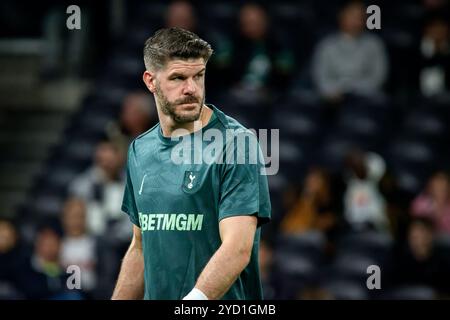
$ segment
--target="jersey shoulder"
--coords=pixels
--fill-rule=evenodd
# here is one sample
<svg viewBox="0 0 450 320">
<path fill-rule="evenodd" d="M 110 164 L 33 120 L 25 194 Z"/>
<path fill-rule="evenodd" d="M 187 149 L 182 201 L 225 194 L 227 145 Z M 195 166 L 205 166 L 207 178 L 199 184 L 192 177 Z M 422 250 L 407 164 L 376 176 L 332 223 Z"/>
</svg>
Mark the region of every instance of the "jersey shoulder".
<svg viewBox="0 0 450 320">
<path fill-rule="evenodd" d="M 159 122 L 156 124 L 151 128 L 145 132 L 136 137 L 130 144 L 129 149 L 129 155 L 132 154 L 137 155 L 143 151 L 141 150 L 150 150 L 153 148 L 149 148 L 149 144 L 157 143 L 158 133 L 160 126 Z"/>
<path fill-rule="evenodd" d="M 225 113 L 213 106 L 217 116 L 218 120 L 218 125 L 219 129 L 224 130 L 228 130 L 233 132 L 237 134 L 244 133 L 249 134 L 253 134 L 252 130 L 249 129 L 242 124 L 237 120 L 234 118 L 230 116 L 225 114 Z"/>
</svg>

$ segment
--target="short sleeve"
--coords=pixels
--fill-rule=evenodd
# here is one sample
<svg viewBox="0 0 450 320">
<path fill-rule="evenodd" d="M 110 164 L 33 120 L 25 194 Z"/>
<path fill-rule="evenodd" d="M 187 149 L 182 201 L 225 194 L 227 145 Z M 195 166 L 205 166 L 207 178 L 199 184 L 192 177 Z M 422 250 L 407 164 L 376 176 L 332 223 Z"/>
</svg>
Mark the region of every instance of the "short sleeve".
<svg viewBox="0 0 450 320">
<path fill-rule="evenodd" d="M 256 215 L 258 219 L 258 226 L 268 222 L 271 217 L 271 208 L 267 178 L 265 174 L 264 165 L 259 159 L 263 159 L 261 151 L 255 137 L 256 145 L 256 151 L 257 157 L 255 162 L 249 154 L 251 148 L 245 148 L 245 160 L 243 164 L 238 161 L 233 161 L 233 163 L 226 162 L 223 166 L 221 181 L 219 203 L 219 221 L 227 217 L 245 215 Z M 234 148 L 234 154 L 241 154 L 242 150 L 238 150 L 240 144 L 236 143 L 230 148 Z"/>
<path fill-rule="evenodd" d="M 127 214 L 128 214 L 130 219 L 132 223 L 139 227 L 140 227 L 138 212 L 134 195 L 134 188 L 132 183 L 131 172 L 133 164 L 131 150 L 128 153 L 128 157 L 126 171 L 126 182 L 121 209 Z"/>
</svg>

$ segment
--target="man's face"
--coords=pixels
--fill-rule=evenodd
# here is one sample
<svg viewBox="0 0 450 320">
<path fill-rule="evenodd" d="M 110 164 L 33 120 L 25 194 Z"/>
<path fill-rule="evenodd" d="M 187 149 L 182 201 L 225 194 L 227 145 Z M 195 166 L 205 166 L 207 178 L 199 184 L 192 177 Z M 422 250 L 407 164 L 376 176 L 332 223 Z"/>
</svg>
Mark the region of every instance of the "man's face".
<svg viewBox="0 0 450 320">
<path fill-rule="evenodd" d="M 433 242 L 433 235 L 432 231 L 422 224 L 420 223 L 414 223 L 409 230 L 408 239 L 410 248 L 414 256 L 419 260 L 424 260 L 428 258 L 432 250 Z"/>
<path fill-rule="evenodd" d="M 205 69 L 206 65 L 203 59 L 199 58 L 200 59 L 176 60 L 169 61 L 163 69 L 157 72 L 155 83 L 155 96 L 162 113 L 171 117 L 174 122 L 182 124 L 192 122 L 198 120 L 205 100 L 205 87 L 204 83 L 205 75 Z"/>
<path fill-rule="evenodd" d="M 85 210 L 86 210 L 85 206 L 83 202 L 79 200 L 73 200 L 66 204 L 64 209 L 63 216 L 63 224 L 65 233 L 70 236 L 79 236 L 85 234 L 86 224 L 86 214 Z"/>
<path fill-rule="evenodd" d="M 354 4 L 344 9 L 340 14 L 340 26 L 342 31 L 351 35 L 355 36 L 361 33 L 364 29 L 365 24 L 364 19 L 365 14 L 363 5 L 358 4 Z"/>
<path fill-rule="evenodd" d="M 115 177 L 119 172 L 122 166 L 123 162 L 122 154 L 120 152 L 115 146 L 108 142 L 102 142 L 97 146 L 95 156 L 95 162 L 97 166 L 101 168 L 108 177 L 111 178 Z"/>
<path fill-rule="evenodd" d="M 49 229 L 45 229 L 40 232 L 37 237 L 35 244 L 36 248 L 35 249 L 38 256 L 47 261 L 57 261 L 59 256 L 60 246 L 60 239 L 58 235 L 53 231 Z"/>
<path fill-rule="evenodd" d="M 265 36 L 267 29 L 267 25 L 268 23 L 266 14 L 263 9 L 258 6 L 250 4 L 242 8 L 240 14 L 240 21 L 242 33 L 247 37 L 251 39 L 256 40 L 263 38 Z"/>
</svg>

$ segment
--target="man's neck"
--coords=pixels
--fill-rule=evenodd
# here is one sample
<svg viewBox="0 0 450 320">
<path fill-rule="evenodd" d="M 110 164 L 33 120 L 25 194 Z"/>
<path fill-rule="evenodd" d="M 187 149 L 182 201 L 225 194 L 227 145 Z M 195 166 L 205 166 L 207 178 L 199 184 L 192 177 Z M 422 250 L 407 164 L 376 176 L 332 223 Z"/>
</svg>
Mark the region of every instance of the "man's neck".
<svg viewBox="0 0 450 320">
<path fill-rule="evenodd" d="M 160 116 L 160 124 L 163 136 L 168 137 L 174 137 L 182 135 L 187 131 L 190 133 L 192 133 L 199 130 L 208 124 L 213 112 L 213 110 L 205 105 L 203 105 L 200 115 L 199 119 L 195 121 L 190 122 L 181 124 L 176 122 L 169 116 Z M 174 132 L 179 129 L 185 129 L 179 133 Z"/>
</svg>

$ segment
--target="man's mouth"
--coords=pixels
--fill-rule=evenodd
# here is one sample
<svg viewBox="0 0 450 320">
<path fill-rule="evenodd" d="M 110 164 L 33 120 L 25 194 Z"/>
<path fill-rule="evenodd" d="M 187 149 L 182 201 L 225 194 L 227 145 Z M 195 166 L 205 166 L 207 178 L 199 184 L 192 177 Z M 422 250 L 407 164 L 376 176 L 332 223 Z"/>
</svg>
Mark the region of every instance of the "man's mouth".
<svg viewBox="0 0 450 320">
<path fill-rule="evenodd" d="M 196 102 L 188 102 L 190 103 L 185 103 L 179 104 L 180 106 L 189 107 L 187 108 L 191 107 L 194 108 L 199 104 Z"/>
</svg>

